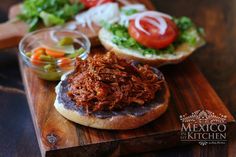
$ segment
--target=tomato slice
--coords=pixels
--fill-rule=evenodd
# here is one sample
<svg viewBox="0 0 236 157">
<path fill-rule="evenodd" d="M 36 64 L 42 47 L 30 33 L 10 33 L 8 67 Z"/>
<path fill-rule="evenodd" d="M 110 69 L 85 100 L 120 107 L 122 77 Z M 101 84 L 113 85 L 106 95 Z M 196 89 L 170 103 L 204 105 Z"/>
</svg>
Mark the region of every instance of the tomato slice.
<svg viewBox="0 0 236 157">
<path fill-rule="evenodd" d="M 171 44 L 177 37 L 178 33 L 178 29 L 176 25 L 172 20 L 165 18 L 164 18 L 167 23 L 167 28 L 166 32 L 162 35 L 159 33 L 159 29 L 153 25 L 148 22 L 147 20 L 143 20 L 143 18 L 140 22 L 140 25 L 151 34 L 146 34 L 146 33 L 136 28 L 134 20 L 131 20 L 128 29 L 128 31 L 131 37 L 135 39 L 136 41 L 142 45 L 147 47 L 150 48 L 158 49 L 165 48 Z"/>
<path fill-rule="evenodd" d="M 90 8 L 95 6 L 99 4 L 105 4 L 103 3 L 113 2 L 113 0 L 80 0 L 81 3 L 85 5 L 84 6 L 87 8 Z"/>
</svg>

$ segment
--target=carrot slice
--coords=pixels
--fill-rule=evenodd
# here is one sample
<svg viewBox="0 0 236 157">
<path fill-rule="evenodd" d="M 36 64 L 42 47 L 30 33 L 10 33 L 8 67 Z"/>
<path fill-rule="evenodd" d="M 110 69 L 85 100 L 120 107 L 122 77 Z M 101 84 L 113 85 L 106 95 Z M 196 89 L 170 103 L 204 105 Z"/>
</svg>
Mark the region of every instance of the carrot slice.
<svg viewBox="0 0 236 157">
<path fill-rule="evenodd" d="M 44 53 L 45 53 L 45 48 L 41 47 L 39 47 L 35 49 L 32 51 L 35 53 L 39 52 Z"/>
<path fill-rule="evenodd" d="M 58 66 L 63 70 L 68 70 L 72 68 L 73 67 L 72 62 L 72 60 L 68 58 L 65 57 L 60 59 L 57 61 Z"/>
<path fill-rule="evenodd" d="M 42 65 L 42 61 L 40 60 L 40 56 L 44 53 L 42 51 L 38 51 L 36 52 L 32 55 L 30 59 L 31 59 L 32 64 L 37 65 L 35 66 L 39 66 Z"/>
<path fill-rule="evenodd" d="M 55 50 L 47 49 L 46 50 L 46 54 L 52 57 L 58 58 L 63 57 L 64 57 L 65 53 L 65 52 Z"/>
</svg>

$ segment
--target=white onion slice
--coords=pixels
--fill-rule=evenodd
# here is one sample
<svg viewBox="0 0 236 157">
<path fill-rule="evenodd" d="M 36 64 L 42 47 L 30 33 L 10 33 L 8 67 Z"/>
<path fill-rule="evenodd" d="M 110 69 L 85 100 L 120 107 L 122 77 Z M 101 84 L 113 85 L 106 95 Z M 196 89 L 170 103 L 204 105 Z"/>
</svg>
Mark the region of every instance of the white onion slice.
<svg viewBox="0 0 236 157">
<path fill-rule="evenodd" d="M 147 12 L 143 12 L 141 13 L 135 14 L 135 17 L 133 17 L 135 21 L 135 24 L 136 28 L 145 33 L 148 35 L 150 35 L 150 33 L 145 30 L 141 25 L 140 23 L 141 19 L 144 19 L 145 20 L 159 29 L 161 31 L 159 32 L 162 36 L 166 31 L 167 27 L 167 24 L 163 17 L 167 18 L 171 18 L 172 17 L 166 14 L 155 11 L 145 11 Z M 154 18 L 156 20 L 153 20 Z M 151 18 L 146 18 L 149 17 Z M 152 17 L 153 19 L 151 19 Z"/>
<path fill-rule="evenodd" d="M 161 17 L 156 17 L 155 19 L 157 20 L 155 20 L 148 18 L 144 18 L 144 20 L 148 22 L 158 28 L 159 28 L 159 31 L 161 32 L 159 32 L 162 36 L 164 34 L 167 28 L 167 24 L 163 18 Z"/>
<path fill-rule="evenodd" d="M 119 25 L 120 24 L 124 26 L 128 27 L 129 23 L 129 21 L 132 19 L 136 19 L 134 18 L 138 15 L 137 14 L 129 15 L 124 14 L 126 13 L 121 12 L 120 17 Z M 127 5 L 121 8 L 121 10 L 126 10 L 124 11 L 134 9 L 138 11 L 138 12 L 142 12 L 147 10 L 147 8 L 142 4 L 131 4 Z"/>
<path fill-rule="evenodd" d="M 95 32 L 92 25 L 93 23 L 99 26 L 101 26 L 101 22 L 104 21 L 105 21 L 110 24 L 115 23 L 119 21 L 120 17 L 119 7 L 117 3 L 107 3 L 100 5 L 89 9 L 88 11 L 78 14 L 75 18 L 77 24 L 82 26 L 84 27 L 88 26 L 91 31 Z M 100 4 L 101 3 L 105 0 L 100 0 Z"/>
<path fill-rule="evenodd" d="M 87 17 L 89 18 L 86 18 L 86 22 L 90 30 L 94 33 L 95 33 L 95 30 L 93 29 L 92 22 L 91 18 Z"/>
<path fill-rule="evenodd" d="M 121 9 L 124 10 L 129 10 L 134 9 L 138 11 L 138 12 L 142 12 L 147 10 L 147 7 L 146 9 L 145 5 L 137 3 L 138 4 L 130 4 L 122 7 Z"/>
</svg>

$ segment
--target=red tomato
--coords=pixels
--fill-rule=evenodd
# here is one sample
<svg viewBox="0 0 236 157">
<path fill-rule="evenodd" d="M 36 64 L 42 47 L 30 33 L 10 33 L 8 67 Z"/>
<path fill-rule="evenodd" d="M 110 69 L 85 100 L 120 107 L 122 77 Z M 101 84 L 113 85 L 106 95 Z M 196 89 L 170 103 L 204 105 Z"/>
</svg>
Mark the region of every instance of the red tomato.
<svg viewBox="0 0 236 157">
<path fill-rule="evenodd" d="M 131 37 L 135 39 L 140 44 L 149 48 L 159 49 L 164 48 L 170 45 L 176 38 L 178 34 L 178 29 L 175 23 L 169 19 L 165 18 L 164 18 L 167 23 L 167 28 L 166 32 L 162 35 L 159 33 L 159 29 L 151 24 L 145 20 L 141 20 L 140 23 L 140 24 L 146 31 L 150 33 L 150 35 L 149 35 L 142 31 L 136 28 L 134 20 L 131 20 L 129 26 L 128 31 Z"/>
<path fill-rule="evenodd" d="M 113 2 L 113 0 L 80 0 L 81 4 L 82 2 L 86 8 L 90 8 L 100 4 L 108 3 L 109 2 Z"/>
</svg>

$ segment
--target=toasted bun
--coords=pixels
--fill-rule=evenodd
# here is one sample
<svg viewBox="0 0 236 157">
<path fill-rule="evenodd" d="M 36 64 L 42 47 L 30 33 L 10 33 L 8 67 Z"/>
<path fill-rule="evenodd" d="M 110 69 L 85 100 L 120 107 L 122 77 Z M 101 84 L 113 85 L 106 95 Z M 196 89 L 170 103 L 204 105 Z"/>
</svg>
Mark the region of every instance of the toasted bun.
<svg viewBox="0 0 236 157">
<path fill-rule="evenodd" d="M 58 100 L 58 95 L 55 101 L 54 105 L 57 111 L 66 118 L 74 122 L 82 125 L 91 127 L 99 129 L 118 130 L 124 130 L 137 128 L 154 120 L 162 115 L 167 109 L 170 95 L 168 87 L 166 83 L 166 81 L 163 86 L 164 86 L 163 92 L 164 91 L 166 91 L 162 95 L 160 99 L 161 99 L 165 100 L 160 104 L 161 103 L 156 103 L 155 107 L 150 108 L 150 110 L 143 115 L 142 116 L 126 115 L 119 115 L 113 116 L 109 118 L 99 118 L 92 115 L 83 115 L 78 112 L 74 110 L 67 109 L 63 103 L 59 103 Z M 60 86 L 60 82 L 59 84 L 56 88 L 57 96 L 59 91 L 58 89 Z"/>
<path fill-rule="evenodd" d="M 178 46 L 173 54 L 168 54 L 144 56 L 139 52 L 138 51 L 127 48 L 121 47 L 117 45 L 112 42 L 113 36 L 113 34 L 104 28 L 102 28 L 99 32 L 99 38 L 101 43 L 107 50 L 112 51 L 117 55 L 121 57 L 130 59 L 135 60 L 140 62 L 149 64 L 159 66 L 167 64 L 175 64 L 180 62 L 187 58 L 187 57 L 193 53 L 193 51 L 200 47 L 205 43 L 202 37 L 200 36 L 198 36 L 196 45 L 194 46 L 189 45 L 188 43 L 184 43 Z"/>
</svg>

